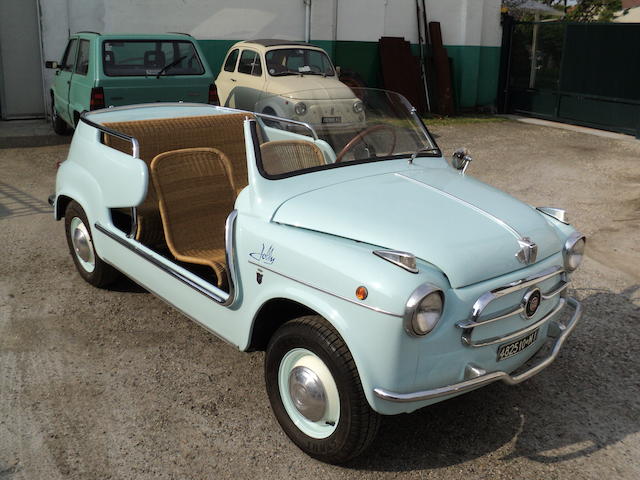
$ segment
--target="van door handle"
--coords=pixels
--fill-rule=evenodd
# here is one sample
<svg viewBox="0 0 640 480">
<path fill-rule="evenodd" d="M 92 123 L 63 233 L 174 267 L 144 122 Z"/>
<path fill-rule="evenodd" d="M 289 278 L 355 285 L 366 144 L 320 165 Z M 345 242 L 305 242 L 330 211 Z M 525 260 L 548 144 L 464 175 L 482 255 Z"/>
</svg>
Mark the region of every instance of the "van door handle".
<svg viewBox="0 0 640 480">
<path fill-rule="evenodd" d="M 232 78 L 230 78 L 231 81 L 236 82 L 236 79 Z"/>
</svg>

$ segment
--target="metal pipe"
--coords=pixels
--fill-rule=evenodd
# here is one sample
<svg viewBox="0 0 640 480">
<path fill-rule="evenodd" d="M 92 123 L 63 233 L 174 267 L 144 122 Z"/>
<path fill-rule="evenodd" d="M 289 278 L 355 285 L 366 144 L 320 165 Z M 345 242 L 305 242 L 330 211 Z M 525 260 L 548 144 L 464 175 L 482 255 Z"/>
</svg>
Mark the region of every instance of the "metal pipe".
<svg viewBox="0 0 640 480">
<path fill-rule="evenodd" d="M 312 0 L 303 0 L 305 5 L 305 42 L 309 42 L 310 40 L 311 17 L 311 6 Z"/>
</svg>

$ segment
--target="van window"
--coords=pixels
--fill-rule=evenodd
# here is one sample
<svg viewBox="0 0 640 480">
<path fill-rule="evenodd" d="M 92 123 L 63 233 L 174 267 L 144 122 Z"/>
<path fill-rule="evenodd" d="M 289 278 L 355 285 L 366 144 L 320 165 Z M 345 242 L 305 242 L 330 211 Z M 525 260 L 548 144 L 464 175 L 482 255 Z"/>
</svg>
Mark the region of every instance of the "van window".
<svg viewBox="0 0 640 480">
<path fill-rule="evenodd" d="M 238 56 L 239 50 L 235 48 L 229 55 L 224 65 L 224 71 L 230 72 L 234 71 Z"/>
<path fill-rule="evenodd" d="M 161 74 L 169 76 L 186 75 L 202 75 L 205 71 L 202 63 L 192 42 L 186 41 L 158 40 L 104 40 L 103 45 L 103 68 L 106 76 L 144 76 Z"/>
<path fill-rule="evenodd" d="M 243 50 L 240 59 L 238 66 L 238 72 L 248 74 L 255 76 L 262 76 L 262 70 L 259 56 L 257 52 L 250 50 Z"/>
<path fill-rule="evenodd" d="M 64 71 L 72 71 L 76 54 L 77 39 L 73 37 L 69 42 L 66 48 L 60 63 L 61 69 Z"/>
<path fill-rule="evenodd" d="M 89 63 L 89 51 L 90 41 L 82 39 L 79 44 L 78 54 L 75 69 L 75 74 L 85 75 L 88 73 Z"/>
</svg>

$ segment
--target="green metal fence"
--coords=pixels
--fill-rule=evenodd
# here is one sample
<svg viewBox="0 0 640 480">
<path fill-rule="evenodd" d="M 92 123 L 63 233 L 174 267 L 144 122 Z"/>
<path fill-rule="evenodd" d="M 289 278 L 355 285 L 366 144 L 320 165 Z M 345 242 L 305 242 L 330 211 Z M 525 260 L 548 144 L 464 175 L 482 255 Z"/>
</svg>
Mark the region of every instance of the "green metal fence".
<svg viewBox="0 0 640 480">
<path fill-rule="evenodd" d="M 504 27 L 509 39 L 510 52 L 505 63 L 507 81 L 503 93 L 506 97 L 502 99 L 506 111 L 631 134 L 640 138 L 640 24 L 595 23 L 591 24 L 556 22 L 505 22 Z"/>
</svg>

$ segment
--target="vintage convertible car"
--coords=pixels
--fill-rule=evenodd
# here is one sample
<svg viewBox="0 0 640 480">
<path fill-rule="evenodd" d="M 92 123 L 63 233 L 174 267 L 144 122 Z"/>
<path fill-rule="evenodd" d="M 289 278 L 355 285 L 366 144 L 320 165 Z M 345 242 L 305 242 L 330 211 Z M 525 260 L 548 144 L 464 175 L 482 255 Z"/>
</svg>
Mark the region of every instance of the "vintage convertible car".
<svg viewBox="0 0 640 480">
<path fill-rule="evenodd" d="M 96 287 L 108 286 L 122 272 L 240 350 L 265 350 L 266 389 L 276 418 L 288 436 L 308 455 L 337 464 L 360 454 L 374 438 L 381 415 L 409 412 L 497 381 L 516 384 L 540 372 L 553 361 L 582 314 L 580 304 L 566 294 L 571 274 L 581 263 L 586 239 L 569 225 L 562 209 L 534 208 L 464 174 L 471 158 L 461 150 L 448 163 L 413 108 L 400 95 L 383 91 L 360 92 L 367 121 L 359 130 L 321 136 L 310 124 L 203 104 L 149 104 L 84 112 L 76 130 L 67 160 L 59 167 L 55 193 L 50 199 L 56 220 L 63 219 L 70 252 L 81 276 Z"/>
</svg>

